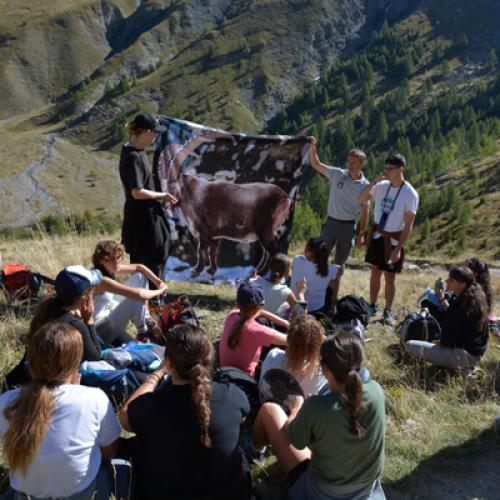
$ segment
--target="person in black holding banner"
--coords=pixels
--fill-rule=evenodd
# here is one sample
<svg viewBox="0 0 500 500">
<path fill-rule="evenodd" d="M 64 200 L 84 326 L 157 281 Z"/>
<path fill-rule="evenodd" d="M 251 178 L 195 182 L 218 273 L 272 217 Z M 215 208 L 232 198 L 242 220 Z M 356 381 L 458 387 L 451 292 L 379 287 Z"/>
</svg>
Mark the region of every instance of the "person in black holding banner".
<svg viewBox="0 0 500 500">
<path fill-rule="evenodd" d="M 368 248 L 365 261 L 371 264 L 370 291 L 370 307 L 372 315 L 376 314 L 378 308 L 377 303 L 382 273 L 385 279 L 385 307 L 383 317 L 383 322 L 391 326 L 394 322 L 392 307 L 395 295 L 395 274 L 401 272 L 404 260 L 404 245 L 411 233 L 417 210 L 419 201 L 418 193 L 404 178 L 405 157 L 400 154 L 393 154 L 386 159 L 383 173 L 375 178 L 362 192 L 357 200 L 361 205 L 372 199 L 375 201 L 374 218 L 374 225 L 367 242 Z"/>
<path fill-rule="evenodd" d="M 163 266 L 169 253 L 169 232 L 161 200 L 174 204 L 177 203 L 177 199 L 169 193 L 155 191 L 153 178 L 145 150 L 149 146 L 155 141 L 156 134 L 165 130 L 149 113 L 140 113 L 127 126 L 129 133 L 129 140 L 122 148 L 119 167 L 120 176 L 125 193 L 124 217 L 122 229 L 122 242 L 130 256 L 130 263 L 142 263 L 156 275 L 162 277 Z"/>
</svg>

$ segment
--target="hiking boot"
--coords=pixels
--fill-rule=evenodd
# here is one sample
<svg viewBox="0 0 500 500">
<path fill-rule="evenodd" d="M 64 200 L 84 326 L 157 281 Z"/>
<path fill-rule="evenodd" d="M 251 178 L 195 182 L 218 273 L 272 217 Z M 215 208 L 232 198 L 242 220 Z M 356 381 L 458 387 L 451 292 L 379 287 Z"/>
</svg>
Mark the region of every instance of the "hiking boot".
<svg viewBox="0 0 500 500">
<path fill-rule="evenodd" d="M 378 311 L 378 305 L 374 303 L 369 305 L 370 313 L 370 317 L 372 317 L 376 315 Z"/>
<path fill-rule="evenodd" d="M 255 463 L 259 465 L 262 465 L 265 459 L 265 455 L 267 448 L 266 446 L 259 450 L 255 450 L 252 445 L 252 441 L 251 436 L 246 436 L 242 444 L 242 449 L 248 461 Z"/>
<path fill-rule="evenodd" d="M 394 324 L 394 316 L 392 310 L 388 308 L 385 308 L 383 314 L 383 318 L 382 320 L 383 324 L 387 325 L 388 326 L 393 326 Z"/>
</svg>

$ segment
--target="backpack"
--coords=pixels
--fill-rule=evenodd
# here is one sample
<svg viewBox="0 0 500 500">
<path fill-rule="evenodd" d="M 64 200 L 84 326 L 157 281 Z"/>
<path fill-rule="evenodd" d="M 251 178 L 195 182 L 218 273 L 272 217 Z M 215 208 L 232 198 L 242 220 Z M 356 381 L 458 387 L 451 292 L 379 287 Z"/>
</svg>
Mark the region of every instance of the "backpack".
<svg viewBox="0 0 500 500">
<path fill-rule="evenodd" d="M 174 300 L 164 305 L 159 314 L 160 320 L 160 325 L 164 336 L 166 336 L 171 328 L 177 325 L 181 325 L 188 324 L 199 327 L 199 322 L 194 307 L 190 304 L 189 299 L 186 295 L 182 295 Z"/>
<path fill-rule="evenodd" d="M 257 381 L 250 375 L 244 371 L 234 367 L 228 366 L 214 369 L 213 380 L 217 382 L 227 382 L 235 384 L 238 387 L 245 393 L 249 401 L 251 410 L 246 422 L 253 422 L 257 415 L 260 405 L 259 390 Z"/>
<path fill-rule="evenodd" d="M 428 309 L 423 308 L 420 312 L 416 312 L 409 314 L 397 328 L 397 332 L 401 343 L 411 340 L 418 340 L 431 342 L 440 338 L 441 334 L 441 327 L 438 321 L 429 313 Z"/>
<path fill-rule="evenodd" d="M 84 362 L 80 368 L 81 380 L 82 385 L 99 388 L 104 391 L 112 403 L 116 407 L 125 402 L 140 385 L 135 375 L 130 369 L 102 370 L 92 368 L 92 362 Z"/>
<path fill-rule="evenodd" d="M 338 300 L 336 308 L 335 323 L 350 323 L 354 320 L 359 320 L 366 328 L 370 317 L 370 311 L 369 304 L 361 297 L 353 295 L 348 295 Z"/>
<path fill-rule="evenodd" d="M 37 272 L 31 271 L 27 266 L 15 263 L 6 263 L 0 274 L 0 284 L 6 293 L 7 297 L 11 300 L 23 300 L 28 299 L 37 295 L 43 283 L 46 282 L 53 285 L 55 281 Z"/>
</svg>

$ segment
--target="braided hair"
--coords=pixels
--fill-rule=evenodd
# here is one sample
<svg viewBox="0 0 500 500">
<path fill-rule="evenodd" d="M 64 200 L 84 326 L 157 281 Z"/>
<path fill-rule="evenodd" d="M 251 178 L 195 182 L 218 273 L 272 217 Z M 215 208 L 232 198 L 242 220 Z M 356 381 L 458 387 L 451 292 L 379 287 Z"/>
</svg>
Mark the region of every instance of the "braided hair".
<svg viewBox="0 0 500 500">
<path fill-rule="evenodd" d="M 200 440 L 203 446 L 210 447 L 212 442 L 208 433 L 211 413 L 209 398 L 212 393 L 211 374 L 214 357 L 214 348 L 206 333 L 191 325 L 178 325 L 170 330 L 165 345 L 167 355 L 180 378 L 190 381 L 192 389 L 192 400 L 200 431 Z"/>
</svg>

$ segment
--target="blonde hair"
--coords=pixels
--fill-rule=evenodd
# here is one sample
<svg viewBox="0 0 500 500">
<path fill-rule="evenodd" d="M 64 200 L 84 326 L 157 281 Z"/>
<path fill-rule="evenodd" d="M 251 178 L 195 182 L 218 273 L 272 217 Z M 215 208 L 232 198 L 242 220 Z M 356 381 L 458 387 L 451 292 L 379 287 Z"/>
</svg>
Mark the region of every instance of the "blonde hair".
<svg viewBox="0 0 500 500">
<path fill-rule="evenodd" d="M 362 150 L 356 148 L 354 149 L 349 150 L 348 155 L 349 156 L 353 156 L 357 158 L 363 162 L 364 164 L 366 161 L 367 156 L 366 155 Z"/>
<path fill-rule="evenodd" d="M 55 408 L 54 389 L 58 386 L 73 373 L 78 371 L 81 358 L 83 354 L 83 345 L 81 334 L 67 323 L 53 322 L 43 326 L 29 336 L 26 351 L 29 371 L 32 379 L 28 384 L 21 389 L 19 396 L 4 409 L 4 415 L 10 426 L 4 436 L 4 450 L 11 471 L 18 471 L 25 474 L 44 438 Z"/>
</svg>

